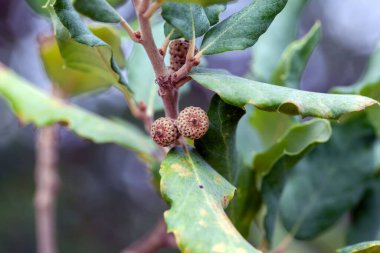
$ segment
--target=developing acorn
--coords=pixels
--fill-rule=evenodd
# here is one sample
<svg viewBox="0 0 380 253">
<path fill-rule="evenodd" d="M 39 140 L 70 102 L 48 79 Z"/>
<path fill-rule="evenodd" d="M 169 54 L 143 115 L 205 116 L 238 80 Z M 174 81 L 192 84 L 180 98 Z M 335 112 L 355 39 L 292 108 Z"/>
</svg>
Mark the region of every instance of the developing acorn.
<svg viewBox="0 0 380 253">
<path fill-rule="evenodd" d="M 151 129 L 151 136 L 154 141 L 159 145 L 165 147 L 169 146 L 169 145 L 174 143 L 179 137 L 180 135 L 176 125 L 176 121 L 168 117 L 161 117 L 153 122 Z"/>
<path fill-rule="evenodd" d="M 187 40 L 183 40 L 177 39 L 179 40 L 174 40 L 170 43 L 169 47 L 170 59 L 170 68 L 175 71 L 179 70 L 185 63 L 186 61 L 186 56 L 190 46 L 190 42 Z M 196 48 L 194 53 L 195 55 L 198 51 Z"/>
<path fill-rule="evenodd" d="M 184 136 L 193 139 L 198 139 L 205 135 L 208 129 L 209 125 L 209 120 L 207 115 L 205 111 L 198 107 L 190 106 L 181 111 L 178 117 L 177 122 L 177 127 L 179 132 Z"/>
</svg>

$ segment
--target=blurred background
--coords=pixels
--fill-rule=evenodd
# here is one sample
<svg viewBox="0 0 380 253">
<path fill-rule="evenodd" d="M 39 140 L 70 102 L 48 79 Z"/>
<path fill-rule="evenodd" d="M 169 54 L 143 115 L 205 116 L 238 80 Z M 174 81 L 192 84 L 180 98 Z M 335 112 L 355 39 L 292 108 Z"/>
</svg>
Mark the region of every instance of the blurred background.
<svg viewBox="0 0 380 253">
<path fill-rule="evenodd" d="M 151 184 L 149 173 L 133 154 L 114 145 L 96 145 L 81 139 L 61 128 L 60 135 L 60 161 L 59 165 L 61 184 L 58 201 L 57 216 L 58 241 L 60 252 L 80 253 L 87 252 L 98 253 L 117 252 L 143 235 L 153 227 L 167 207 Z M 329 0 L 310 0 L 303 12 L 298 29 L 299 36 L 305 34 L 317 19 L 322 23 L 323 38 L 314 52 L 304 74 L 301 87 L 306 90 L 325 92 L 332 86 L 353 84 L 359 78 L 368 61 L 368 57 L 380 39 L 380 2 L 376 0 L 347 0 L 343 1 Z M 21 126 L 9 110 L 7 104 L 0 98 L 0 253 L 35 253 L 35 229 L 33 203 L 34 185 L 35 128 L 30 126 Z M 42 89 L 48 89 L 50 85 L 40 58 L 37 37 L 41 35 L 51 35 L 52 29 L 49 20 L 34 13 L 24 0 L 0 0 L 0 61 Z M 116 116 L 133 121 L 121 94 L 112 88 L 104 92 L 73 98 L 73 102 L 87 109 L 108 117 Z M 251 48 L 243 51 L 229 53 L 208 57 L 207 62 L 210 67 L 224 68 L 235 74 L 244 76 L 249 71 L 251 63 Z M 181 100 L 182 106 L 191 104 L 207 108 L 210 93 L 192 83 L 191 90 Z M 242 0 L 229 5 L 223 17 L 228 16 L 252 1 Z M 129 2 L 118 10 L 127 20 L 133 20 L 134 11 Z M 338 229 L 344 229 L 344 225 L 328 232 L 331 243 L 336 245 L 340 239 Z M 327 248 L 318 250 L 312 252 L 329 252 Z M 324 235 L 315 241 L 324 241 Z M 160 252 L 175 252 L 167 249 Z"/>
</svg>

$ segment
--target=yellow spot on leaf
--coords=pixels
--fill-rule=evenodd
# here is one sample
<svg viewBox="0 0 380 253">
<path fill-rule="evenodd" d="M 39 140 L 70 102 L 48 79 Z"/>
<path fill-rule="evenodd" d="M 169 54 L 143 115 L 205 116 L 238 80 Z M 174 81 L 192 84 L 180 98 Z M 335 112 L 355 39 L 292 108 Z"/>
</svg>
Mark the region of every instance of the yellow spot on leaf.
<svg viewBox="0 0 380 253">
<path fill-rule="evenodd" d="M 247 251 L 246 250 L 242 248 L 238 248 L 236 252 L 237 253 L 247 253 Z"/>
<path fill-rule="evenodd" d="M 193 173 L 190 170 L 178 163 L 175 163 L 171 165 L 171 168 L 177 173 L 181 176 L 183 177 L 187 177 L 191 175 Z"/>
<path fill-rule="evenodd" d="M 200 209 L 200 211 L 199 212 L 202 217 L 203 215 L 203 217 L 208 215 L 208 212 L 204 209 Z"/>
<path fill-rule="evenodd" d="M 219 244 L 215 244 L 212 249 L 212 252 L 222 253 L 226 251 L 225 250 L 226 247 L 224 243 L 217 243 Z"/>
<path fill-rule="evenodd" d="M 199 225 L 203 227 L 207 227 L 207 223 L 203 220 L 200 220 L 198 223 Z"/>
<path fill-rule="evenodd" d="M 215 175 L 214 178 L 214 182 L 217 184 L 221 184 L 222 183 L 222 179 L 219 175 Z"/>
</svg>

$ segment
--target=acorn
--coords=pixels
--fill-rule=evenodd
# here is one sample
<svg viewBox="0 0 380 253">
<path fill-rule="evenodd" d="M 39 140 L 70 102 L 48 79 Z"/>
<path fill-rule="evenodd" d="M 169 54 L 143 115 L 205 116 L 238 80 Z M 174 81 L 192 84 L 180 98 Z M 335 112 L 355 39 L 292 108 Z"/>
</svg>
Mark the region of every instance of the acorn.
<svg viewBox="0 0 380 253">
<path fill-rule="evenodd" d="M 209 120 L 207 115 L 205 111 L 198 107 L 190 106 L 181 111 L 177 119 L 177 127 L 179 132 L 185 137 L 192 139 L 198 139 L 205 135 L 209 127 Z"/>
<path fill-rule="evenodd" d="M 178 70 L 185 64 L 186 60 L 186 56 L 190 46 L 190 42 L 187 40 L 183 40 L 180 39 L 176 40 L 172 40 L 169 46 L 170 60 L 170 67 L 173 71 L 177 71 Z M 198 51 L 196 48 L 194 53 L 195 55 Z"/>
<path fill-rule="evenodd" d="M 168 117 L 162 117 L 154 121 L 151 127 L 151 136 L 154 141 L 159 145 L 165 147 L 169 146 L 169 145 L 174 143 L 179 137 L 180 135 L 176 125 L 176 121 Z"/>
</svg>

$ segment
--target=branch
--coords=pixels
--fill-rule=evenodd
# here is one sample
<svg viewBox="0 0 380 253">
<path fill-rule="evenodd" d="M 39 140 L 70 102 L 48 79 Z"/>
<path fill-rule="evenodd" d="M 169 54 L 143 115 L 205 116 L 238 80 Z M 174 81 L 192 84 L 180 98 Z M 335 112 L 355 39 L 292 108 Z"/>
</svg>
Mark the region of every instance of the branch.
<svg viewBox="0 0 380 253">
<path fill-rule="evenodd" d="M 165 231 L 167 231 L 166 224 L 162 218 L 153 229 L 153 230 L 141 239 L 125 249 L 120 253 L 154 253 L 163 248 L 178 248 L 174 238 L 173 234 L 169 234 Z"/>
<path fill-rule="evenodd" d="M 156 0 L 155 2 L 151 4 L 151 6 L 147 9 L 145 13 L 143 14 L 145 18 L 151 18 L 152 16 L 162 4 L 163 4 L 164 0 Z"/>
<path fill-rule="evenodd" d="M 280 243 L 273 251 L 272 253 L 285 253 L 286 250 L 290 244 L 293 240 L 293 237 L 290 235 L 289 235 L 285 237 Z"/>
<path fill-rule="evenodd" d="M 59 179 L 57 166 L 58 154 L 58 146 L 57 142 L 58 132 L 58 125 L 53 125 L 48 127 L 42 128 L 37 131 L 36 144 L 36 163 L 35 172 L 36 190 L 34 202 L 35 207 L 37 246 L 37 253 L 53 253 L 57 252 L 55 233 L 55 200 L 59 186 Z"/>
</svg>

